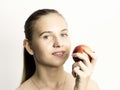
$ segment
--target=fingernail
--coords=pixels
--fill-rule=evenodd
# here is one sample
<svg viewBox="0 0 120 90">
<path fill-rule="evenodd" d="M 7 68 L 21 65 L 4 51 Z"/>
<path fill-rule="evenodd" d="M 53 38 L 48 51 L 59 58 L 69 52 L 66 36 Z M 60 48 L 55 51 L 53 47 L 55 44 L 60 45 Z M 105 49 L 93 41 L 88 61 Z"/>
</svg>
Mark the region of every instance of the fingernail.
<svg viewBox="0 0 120 90">
<path fill-rule="evenodd" d="M 72 57 L 76 57 L 76 56 L 73 52 Z"/>
<path fill-rule="evenodd" d="M 77 66 L 73 69 L 75 70 L 79 70 L 80 67 Z"/>
</svg>

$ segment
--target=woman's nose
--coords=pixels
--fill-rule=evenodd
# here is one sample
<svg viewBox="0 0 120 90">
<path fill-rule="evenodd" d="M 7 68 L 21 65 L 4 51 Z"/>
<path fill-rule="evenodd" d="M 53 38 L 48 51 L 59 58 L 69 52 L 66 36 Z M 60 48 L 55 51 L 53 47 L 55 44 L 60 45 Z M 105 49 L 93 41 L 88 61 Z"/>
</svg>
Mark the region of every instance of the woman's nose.
<svg viewBox="0 0 120 90">
<path fill-rule="evenodd" d="M 53 47 L 55 48 L 59 48 L 63 46 L 63 43 L 61 39 L 60 38 L 56 38 L 54 41 Z"/>
</svg>

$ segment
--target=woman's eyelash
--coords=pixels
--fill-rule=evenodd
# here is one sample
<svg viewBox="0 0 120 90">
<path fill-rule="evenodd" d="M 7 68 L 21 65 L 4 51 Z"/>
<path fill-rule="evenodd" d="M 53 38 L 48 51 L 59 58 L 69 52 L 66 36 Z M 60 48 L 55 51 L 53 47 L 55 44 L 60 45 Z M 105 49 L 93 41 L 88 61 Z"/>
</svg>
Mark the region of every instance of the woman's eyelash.
<svg viewBox="0 0 120 90">
<path fill-rule="evenodd" d="M 64 33 L 62 34 L 60 35 L 62 36 L 68 36 L 68 34 Z"/>
<path fill-rule="evenodd" d="M 50 36 L 51 35 L 44 35 L 43 38 L 48 39 Z"/>
</svg>

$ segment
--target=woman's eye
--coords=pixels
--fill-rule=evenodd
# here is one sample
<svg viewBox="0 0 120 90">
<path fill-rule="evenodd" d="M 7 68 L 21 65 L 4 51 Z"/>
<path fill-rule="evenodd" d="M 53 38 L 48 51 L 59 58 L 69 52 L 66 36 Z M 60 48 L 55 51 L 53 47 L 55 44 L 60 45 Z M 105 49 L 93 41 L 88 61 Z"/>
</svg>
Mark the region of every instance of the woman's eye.
<svg viewBox="0 0 120 90">
<path fill-rule="evenodd" d="M 50 39 L 52 37 L 50 35 L 46 35 L 42 37 L 45 39 Z"/>
<path fill-rule="evenodd" d="M 66 34 L 61 34 L 62 37 L 67 37 L 69 35 L 65 33 Z"/>
</svg>

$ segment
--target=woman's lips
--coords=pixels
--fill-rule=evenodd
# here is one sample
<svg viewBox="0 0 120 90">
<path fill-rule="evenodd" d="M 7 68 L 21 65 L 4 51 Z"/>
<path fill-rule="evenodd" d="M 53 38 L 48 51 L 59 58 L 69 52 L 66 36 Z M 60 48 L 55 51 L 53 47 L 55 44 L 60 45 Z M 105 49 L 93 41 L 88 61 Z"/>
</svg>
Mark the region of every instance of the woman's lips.
<svg viewBox="0 0 120 90">
<path fill-rule="evenodd" d="M 64 55 L 65 51 L 55 51 L 57 52 L 53 52 L 52 55 L 59 57 L 62 57 Z"/>
</svg>

